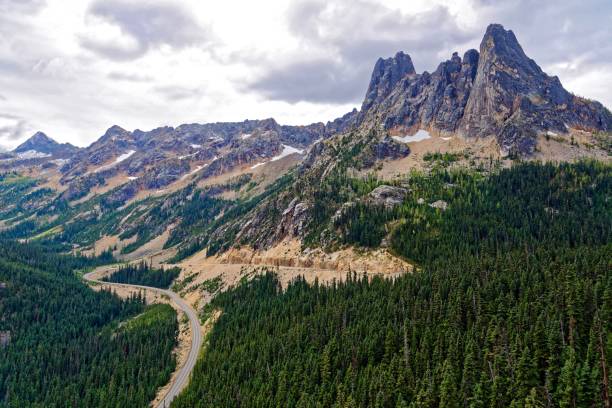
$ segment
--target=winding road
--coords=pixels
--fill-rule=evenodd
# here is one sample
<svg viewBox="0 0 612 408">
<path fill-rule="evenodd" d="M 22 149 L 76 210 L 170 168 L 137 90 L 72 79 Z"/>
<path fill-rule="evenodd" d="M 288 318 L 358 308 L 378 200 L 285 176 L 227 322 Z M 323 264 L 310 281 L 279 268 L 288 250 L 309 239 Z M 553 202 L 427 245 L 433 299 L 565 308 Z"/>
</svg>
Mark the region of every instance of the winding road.
<svg viewBox="0 0 612 408">
<path fill-rule="evenodd" d="M 87 281 L 111 286 L 126 287 L 149 290 L 168 296 L 189 318 L 192 336 L 191 347 L 187 359 L 184 364 L 179 370 L 177 375 L 174 381 L 164 397 L 157 406 L 159 408 L 169 407 L 172 401 L 185 387 L 189 381 L 190 375 L 196 363 L 202 343 L 202 332 L 198 316 L 196 311 L 176 293 L 172 291 L 153 287 L 139 285 L 105 282 L 92 277 L 95 274 L 100 273 L 100 269 L 86 274 L 82 277 Z"/>
</svg>

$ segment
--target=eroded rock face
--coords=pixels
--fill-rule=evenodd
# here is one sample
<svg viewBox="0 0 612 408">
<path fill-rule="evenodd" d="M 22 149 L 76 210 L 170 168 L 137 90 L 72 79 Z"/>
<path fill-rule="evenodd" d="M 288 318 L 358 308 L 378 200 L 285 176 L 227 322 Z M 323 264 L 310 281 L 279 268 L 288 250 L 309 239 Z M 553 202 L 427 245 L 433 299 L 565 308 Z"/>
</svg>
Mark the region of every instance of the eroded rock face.
<svg viewBox="0 0 612 408">
<path fill-rule="evenodd" d="M 309 206 L 305 203 L 299 202 L 297 198 L 294 198 L 283 212 L 281 218 L 281 220 L 276 230 L 275 235 L 277 237 L 283 237 L 290 236 L 301 237 L 309 220 Z"/>
<path fill-rule="evenodd" d="M 410 153 L 410 149 L 404 144 L 398 143 L 390 137 L 386 136 L 380 141 L 373 145 L 373 151 L 377 160 L 392 159 L 396 159 L 400 158 L 405 157 Z"/>
<path fill-rule="evenodd" d="M 479 55 L 477 51 L 471 50 L 465 54 L 463 59 L 455 52 L 449 60 L 440 64 L 432 74 L 426 72 L 419 74 L 412 72 L 406 74 L 396 82 L 395 87 L 390 91 L 386 88 L 369 92 L 385 96 L 377 98 L 376 103 L 365 103 L 369 100 L 367 94 L 360 117 L 363 125 L 381 120 L 383 128 L 389 130 L 433 127 L 442 131 L 451 132 L 455 131 L 462 117 L 476 73 Z M 371 83 L 375 83 L 374 78 L 377 74 L 375 69 Z"/>
<path fill-rule="evenodd" d="M 501 25 L 495 24 L 489 26 L 480 46 L 480 56 L 477 73 L 472 90 L 459 130 L 467 136 L 484 136 L 495 135 L 501 148 L 506 151 L 515 150 L 519 153 L 531 153 L 535 145 L 536 132 L 551 131 L 562 133 L 566 131 L 566 126 L 570 126 L 593 130 L 609 130 L 612 126 L 612 116 L 601 104 L 584 100 L 573 95 L 565 90 L 556 76 L 550 77 L 531 59 L 527 57 L 512 31 L 506 30 Z"/>
</svg>

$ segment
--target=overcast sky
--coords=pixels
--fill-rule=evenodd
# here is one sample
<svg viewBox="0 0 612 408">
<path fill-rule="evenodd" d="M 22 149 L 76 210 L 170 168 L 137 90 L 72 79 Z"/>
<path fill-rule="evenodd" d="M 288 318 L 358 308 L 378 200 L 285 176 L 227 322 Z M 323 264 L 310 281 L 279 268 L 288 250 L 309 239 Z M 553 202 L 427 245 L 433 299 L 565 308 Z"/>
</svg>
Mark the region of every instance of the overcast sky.
<svg viewBox="0 0 612 408">
<path fill-rule="evenodd" d="M 283 124 L 303 124 L 330 120 L 360 105 L 376 58 L 394 55 L 399 49 L 411 55 L 417 71 L 433 71 L 439 62 L 450 57 L 451 52 L 477 48 L 488 24 L 495 21 L 514 31 L 527 54 L 551 75 L 558 75 L 568 90 L 612 106 L 612 2 L 608 0 L 537 0 L 314 0 L 266 1 L 134 0 L 0 0 L 0 146 L 10 149 L 39 129 L 57 140 L 83 146 L 93 141 L 114 123 L 130 130 L 197 122 L 228 121 L 273 117 Z"/>
</svg>

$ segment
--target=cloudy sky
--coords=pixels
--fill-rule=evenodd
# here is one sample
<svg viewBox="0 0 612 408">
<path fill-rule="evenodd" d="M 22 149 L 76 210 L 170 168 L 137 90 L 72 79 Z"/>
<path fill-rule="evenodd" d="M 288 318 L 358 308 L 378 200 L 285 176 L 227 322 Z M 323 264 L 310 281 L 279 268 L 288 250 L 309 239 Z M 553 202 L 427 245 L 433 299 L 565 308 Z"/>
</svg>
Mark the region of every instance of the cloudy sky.
<svg viewBox="0 0 612 408">
<path fill-rule="evenodd" d="M 547 73 L 557 75 L 568 90 L 612 106 L 612 3 L 608 0 L 409 0 L 290 0 L 286 1 L 110 0 L 0 0 L 0 147 L 10 148 L 40 129 L 56 139 L 83 146 L 93 141 L 114 123 L 130 130 L 197 122 L 226 121 L 273 117 L 283 124 L 304 124 L 332 119 L 361 104 L 372 68 L 378 56 L 391 56 L 401 49 L 411 55 L 417 71 L 432 71 L 441 60 L 449 58 L 452 52 L 477 48 L 488 23 L 497 22 L 514 31 L 529 56 L 537 61 Z"/>
</svg>

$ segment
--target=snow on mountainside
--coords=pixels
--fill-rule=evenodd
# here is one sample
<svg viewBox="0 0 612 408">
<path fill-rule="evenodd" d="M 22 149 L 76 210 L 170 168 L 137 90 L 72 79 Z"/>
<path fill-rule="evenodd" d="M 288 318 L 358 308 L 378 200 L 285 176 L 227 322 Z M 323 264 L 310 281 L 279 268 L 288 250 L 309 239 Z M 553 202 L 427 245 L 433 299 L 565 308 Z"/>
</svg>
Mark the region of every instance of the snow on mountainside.
<svg viewBox="0 0 612 408">
<path fill-rule="evenodd" d="M 19 159 L 25 159 L 42 158 L 49 157 L 53 156 L 51 154 L 39 152 L 35 150 L 28 150 L 16 154 Z"/>
<path fill-rule="evenodd" d="M 127 152 L 122 154 L 116 158 L 114 162 L 97 168 L 94 172 L 98 173 L 113 167 L 129 158 L 130 157 L 137 151 L 134 150 L 130 150 Z"/>
</svg>

